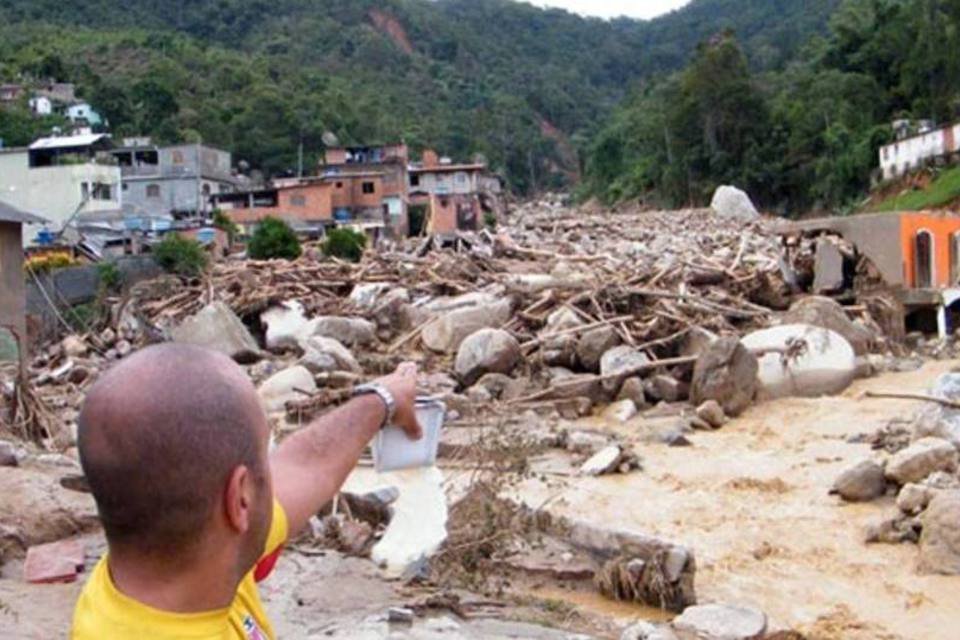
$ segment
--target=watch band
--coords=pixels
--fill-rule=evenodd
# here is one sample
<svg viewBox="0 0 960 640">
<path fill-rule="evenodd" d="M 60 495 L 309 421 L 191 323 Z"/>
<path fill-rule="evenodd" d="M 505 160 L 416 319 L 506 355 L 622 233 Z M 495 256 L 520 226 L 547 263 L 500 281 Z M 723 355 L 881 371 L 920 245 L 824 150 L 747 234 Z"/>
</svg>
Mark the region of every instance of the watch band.
<svg viewBox="0 0 960 640">
<path fill-rule="evenodd" d="M 391 392 L 384 386 L 378 383 L 370 383 L 356 386 L 353 391 L 353 397 L 372 394 L 378 396 L 383 403 L 386 409 L 384 421 L 381 425 L 382 428 L 392 423 L 396 412 L 396 402 Z"/>
</svg>

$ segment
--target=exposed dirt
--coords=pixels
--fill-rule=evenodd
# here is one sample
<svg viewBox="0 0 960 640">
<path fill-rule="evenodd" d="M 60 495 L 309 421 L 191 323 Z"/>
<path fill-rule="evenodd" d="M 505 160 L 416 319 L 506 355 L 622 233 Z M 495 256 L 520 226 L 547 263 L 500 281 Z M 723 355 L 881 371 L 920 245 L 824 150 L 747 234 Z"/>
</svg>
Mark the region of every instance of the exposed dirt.
<svg viewBox="0 0 960 640">
<path fill-rule="evenodd" d="M 646 471 L 625 476 L 565 479 L 563 488 L 529 479 L 518 493 L 529 505 L 539 505 L 553 497 L 548 510 L 573 519 L 658 536 L 691 546 L 698 557 L 697 591 L 700 600 L 753 604 L 767 612 L 777 624 L 806 632 L 812 638 L 846 640 L 889 638 L 944 640 L 956 638 L 960 612 L 955 605 L 957 583 L 955 578 L 916 575 L 916 546 L 865 546 L 863 532 L 868 523 L 894 508 L 892 496 L 872 504 L 848 505 L 827 494 L 836 477 L 851 463 L 883 454 L 871 451 L 869 444 L 848 444 L 848 437 L 880 429 L 892 419 L 910 417 L 920 404 L 912 401 L 859 399 L 864 390 L 922 391 L 957 363 L 939 362 L 912 373 L 889 374 L 859 382 L 839 398 L 787 399 L 756 406 L 720 431 L 695 435 L 693 448 L 675 448 L 637 443 Z M 636 422 L 606 429 L 636 434 Z M 603 426 L 591 419 L 589 427 Z"/>
<path fill-rule="evenodd" d="M 413 55 L 415 50 L 410 39 L 401 23 L 393 16 L 377 9 L 372 9 L 368 15 L 373 25 L 381 32 L 385 35 L 400 49 L 408 55 Z"/>
</svg>

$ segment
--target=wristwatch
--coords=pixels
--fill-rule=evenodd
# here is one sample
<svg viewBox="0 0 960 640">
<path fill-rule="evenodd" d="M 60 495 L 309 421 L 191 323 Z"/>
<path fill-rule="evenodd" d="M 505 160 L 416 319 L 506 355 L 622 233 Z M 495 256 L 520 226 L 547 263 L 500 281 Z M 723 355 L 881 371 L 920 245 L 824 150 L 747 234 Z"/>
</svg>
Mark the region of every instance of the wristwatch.
<svg viewBox="0 0 960 640">
<path fill-rule="evenodd" d="M 355 387 L 352 394 L 353 397 L 372 394 L 377 395 L 384 404 L 386 411 L 384 420 L 380 427 L 382 428 L 392 423 L 396 410 L 396 402 L 392 394 L 384 385 L 377 383 L 369 383 L 361 385 Z"/>
</svg>

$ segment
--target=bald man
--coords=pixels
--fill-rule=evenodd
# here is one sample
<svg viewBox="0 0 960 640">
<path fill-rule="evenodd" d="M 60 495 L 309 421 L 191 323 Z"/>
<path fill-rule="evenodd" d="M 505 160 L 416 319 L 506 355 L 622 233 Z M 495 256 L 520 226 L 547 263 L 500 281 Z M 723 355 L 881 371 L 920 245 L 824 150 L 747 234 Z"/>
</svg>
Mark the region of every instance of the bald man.
<svg viewBox="0 0 960 640">
<path fill-rule="evenodd" d="M 253 385 L 243 370 L 225 356 L 193 346 L 166 344 L 139 351 L 106 372 L 87 395 L 79 420 L 78 444 L 82 466 L 95 498 L 109 548 L 90 576 L 76 607 L 72 633 L 73 640 L 274 639 L 255 584 L 269 573 L 284 542 L 307 526 L 308 519 L 335 496 L 367 444 L 388 421 L 401 426 L 412 439 L 421 437 L 415 416 L 416 366 L 403 365 L 393 374 L 361 389 L 354 399 L 289 437 L 268 457 L 269 425 Z"/>
</svg>

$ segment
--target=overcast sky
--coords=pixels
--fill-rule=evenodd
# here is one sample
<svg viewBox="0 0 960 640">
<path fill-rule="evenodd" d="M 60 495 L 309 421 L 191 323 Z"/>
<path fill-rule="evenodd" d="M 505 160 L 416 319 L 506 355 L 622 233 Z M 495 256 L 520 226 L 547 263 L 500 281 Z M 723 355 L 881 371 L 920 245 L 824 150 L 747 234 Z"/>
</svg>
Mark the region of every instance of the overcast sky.
<svg viewBox="0 0 960 640">
<path fill-rule="evenodd" d="M 608 18 L 623 16 L 646 19 L 660 15 L 687 4 L 689 0 L 529 0 L 533 5 L 556 7 L 580 14 Z"/>
</svg>

